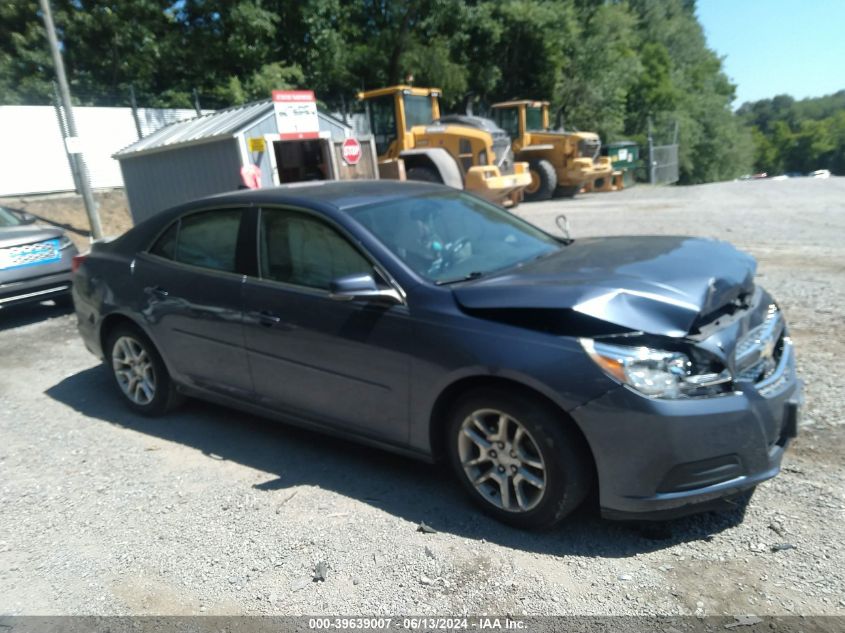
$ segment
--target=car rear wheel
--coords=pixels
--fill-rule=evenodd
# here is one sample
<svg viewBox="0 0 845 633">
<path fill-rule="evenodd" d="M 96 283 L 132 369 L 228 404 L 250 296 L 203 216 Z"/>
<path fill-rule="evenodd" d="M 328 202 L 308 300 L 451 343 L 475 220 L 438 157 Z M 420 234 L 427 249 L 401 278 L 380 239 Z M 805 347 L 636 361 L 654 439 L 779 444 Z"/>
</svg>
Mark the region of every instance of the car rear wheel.
<svg viewBox="0 0 845 633">
<path fill-rule="evenodd" d="M 589 491 L 591 475 L 590 462 L 586 445 L 561 412 L 541 401 L 515 393 L 511 394 L 485 389 L 472 392 L 459 401 L 449 419 L 447 445 L 452 468 L 470 495 L 483 510 L 498 520 L 522 528 L 547 528 L 555 525 L 580 505 Z"/>
<path fill-rule="evenodd" d="M 162 360 L 151 341 L 137 328 L 122 324 L 109 334 L 107 348 L 107 361 L 116 384 L 128 405 L 133 409 L 143 414 L 152 416 L 163 414 L 178 404 L 181 400 Z"/>
</svg>

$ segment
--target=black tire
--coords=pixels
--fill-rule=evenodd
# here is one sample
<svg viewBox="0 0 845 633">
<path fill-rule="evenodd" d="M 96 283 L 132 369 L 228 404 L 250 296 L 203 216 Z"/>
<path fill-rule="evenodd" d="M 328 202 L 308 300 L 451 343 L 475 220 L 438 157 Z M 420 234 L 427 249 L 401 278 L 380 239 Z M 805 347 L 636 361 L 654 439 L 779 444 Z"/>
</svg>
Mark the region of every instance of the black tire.
<svg viewBox="0 0 845 633">
<path fill-rule="evenodd" d="M 591 488 L 593 468 L 589 449 L 579 432 L 571 426 L 572 422 L 559 410 L 539 399 L 519 393 L 483 388 L 465 394 L 452 409 L 446 427 L 446 448 L 449 461 L 457 477 L 472 499 L 488 514 L 500 521 L 519 528 L 546 529 L 560 522 L 583 502 Z M 494 416 L 500 411 L 524 428 L 543 461 L 545 486 L 541 492 L 535 492 L 534 505 L 523 510 L 506 510 L 498 506 L 503 500 L 498 496 L 492 501 L 471 481 L 461 461 L 462 427 L 472 414 L 481 411 L 492 411 Z M 509 488 L 517 498 L 515 486 Z M 503 468 L 491 466 L 490 472 Z M 513 472 L 522 471 L 521 463 Z M 519 458 L 523 459 L 524 451 L 519 453 Z M 512 458 L 518 453 L 510 452 Z"/>
<path fill-rule="evenodd" d="M 443 183 L 442 179 L 437 171 L 430 167 L 419 166 L 415 167 L 412 167 L 406 171 L 406 179 L 420 181 L 436 183 Z"/>
<path fill-rule="evenodd" d="M 557 174 L 552 164 L 548 161 L 543 159 L 529 161 L 529 168 L 532 178 L 532 184 L 537 188 L 533 188 L 530 184 L 525 190 L 525 199 L 528 201 L 539 201 L 551 199 L 557 187 Z"/>
<path fill-rule="evenodd" d="M 178 392 L 160 355 L 152 342 L 139 328 L 126 324 L 120 324 L 109 332 L 106 341 L 104 352 L 105 363 L 124 402 L 132 409 L 146 416 L 156 416 L 164 414 L 179 405 L 185 399 Z M 116 367 L 119 363 L 115 361 L 115 348 L 122 339 L 131 339 L 146 353 L 150 363 L 154 387 L 151 399 L 145 403 L 136 401 L 126 392 L 121 384 Z"/>
<path fill-rule="evenodd" d="M 74 309 L 74 304 L 72 294 L 69 292 L 53 297 L 53 301 L 56 307 L 66 309 Z"/>
<path fill-rule="evenodd" d="M 556 198 L 574 198 L 581 188 L 581 186 L 560 186 L 555 189 L 554 196 Z"/>
</svg>

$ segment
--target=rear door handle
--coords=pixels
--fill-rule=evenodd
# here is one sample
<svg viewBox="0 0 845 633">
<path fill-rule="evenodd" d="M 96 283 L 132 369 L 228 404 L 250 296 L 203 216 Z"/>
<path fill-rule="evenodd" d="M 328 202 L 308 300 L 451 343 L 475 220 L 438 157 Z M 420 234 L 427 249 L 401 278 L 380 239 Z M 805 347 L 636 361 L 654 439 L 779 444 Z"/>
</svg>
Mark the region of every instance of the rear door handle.
<svg viewBox="0 0 845 633">
<path fill-rule="evenodd" d="M 283 321 L 281 317 L 271 312 L 267 311 L 263 311 L 258 314 L 259 322 L 263 325 L 269 327 L 277 325 Z"/>
</svg>

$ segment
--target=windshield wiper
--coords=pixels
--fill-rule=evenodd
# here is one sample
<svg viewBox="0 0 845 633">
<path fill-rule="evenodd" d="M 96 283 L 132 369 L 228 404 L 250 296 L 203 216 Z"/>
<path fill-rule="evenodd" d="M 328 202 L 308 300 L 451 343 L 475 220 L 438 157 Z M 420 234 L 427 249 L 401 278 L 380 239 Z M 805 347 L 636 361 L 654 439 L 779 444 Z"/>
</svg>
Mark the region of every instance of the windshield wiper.
<svg viewBox="0 0 845 633">
<path fill-rule="evenodd" d="M 538 255 L 529 260 L 520 263 L 525 264 L 531 262 L 536 262 L 550 257 L 559 253 L 561 249 L 555 249 Z M 569 244 L 564 244 L 565 246 Z"/>
<path fill-rule="evenodd" d="M 473 271 L 461 277 L 456 279 L 446 280 L 441 280 L 436 282 L 436 285 L 446 285 L 480 278 L 485 274 L 479 271 Z"/>
</svg>

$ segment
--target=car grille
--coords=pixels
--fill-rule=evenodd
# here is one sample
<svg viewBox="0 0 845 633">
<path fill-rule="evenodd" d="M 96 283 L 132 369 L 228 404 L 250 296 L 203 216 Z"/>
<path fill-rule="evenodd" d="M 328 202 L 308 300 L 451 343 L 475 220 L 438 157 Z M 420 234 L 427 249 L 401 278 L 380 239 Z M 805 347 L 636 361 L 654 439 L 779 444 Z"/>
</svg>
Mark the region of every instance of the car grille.
<svg viewBox="0 0 845 633">
<path fill-rule="evenodd" d="M 61 260 L 61 252 L 58 238 L 34 243 L 4 248 L 0 248 L 0 270 L 5 270 L 53 262 Z"/>
<path fill-rule="evenodd" d="M 587 139 L 583 139 L 578 142 L 579 157 L 586 158 L 596 159 L 599 155 L 601 147 L 601 142 L 597 140 Z"/>
<path fill-rule="evenodd" d="M 781 313 L 773 303 L 769 307 L 764 321 L 752 329 L 739 340 L 734 353 L 735 363 L 735 376 L 737 380 L 750 381 L 758 383 L 771 377 L 777 368 L 784 349 L 784 323 Z"/>
<path fill-rule="evenodd" d="M 514 159 L 510 140 L 505 133 L 494 134 L 492 148 L 496 156 L 496 162 L 501 174 L 508 174 L 513 173 L 513 165 Z"/>
</svg>

